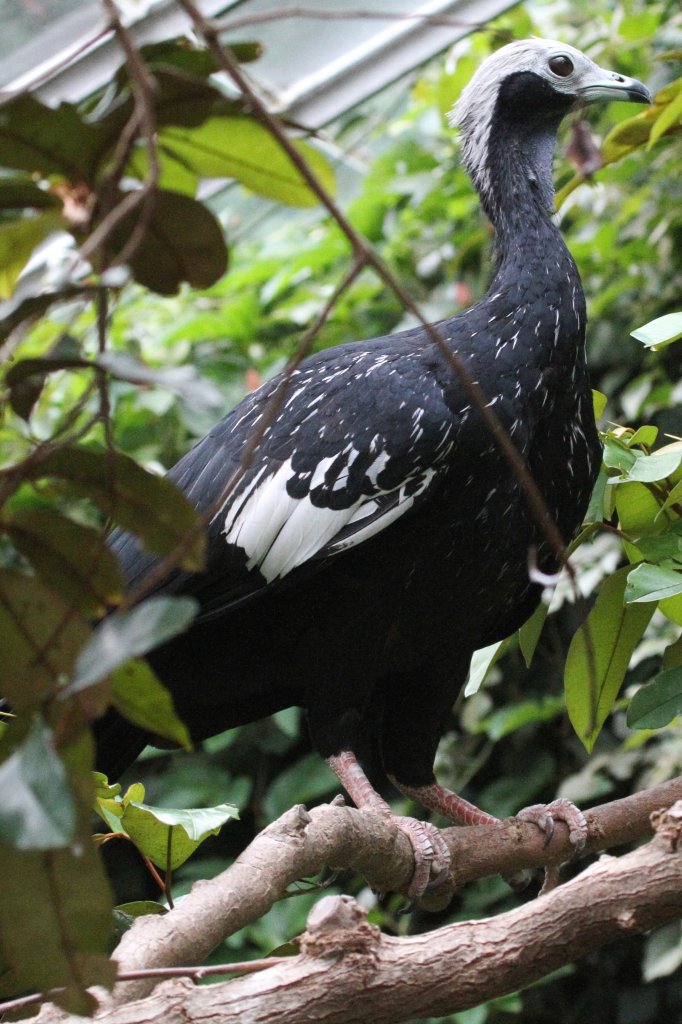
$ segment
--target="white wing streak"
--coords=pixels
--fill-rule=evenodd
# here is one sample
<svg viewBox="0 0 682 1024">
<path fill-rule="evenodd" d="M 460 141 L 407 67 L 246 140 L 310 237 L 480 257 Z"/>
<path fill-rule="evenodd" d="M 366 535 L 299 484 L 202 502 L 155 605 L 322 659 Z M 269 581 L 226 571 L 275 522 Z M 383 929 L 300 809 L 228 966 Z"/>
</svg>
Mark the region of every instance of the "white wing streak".
<svg viewBox="0 0 682 1024">
<path fill-rule="evenodd" d="M 312 503 L 309 493 L 302 497 L 291 497 L 286 484 L 296 475 L 289 460 L 265 478 L 261 473 L 228 505 L 222 531 L 228 544 L 237 545 L 246 552 L 248 569 L 258 567 L 269 584 L 320 554 L 334 554 L 360 543 L 381 531 L 411 508 L 417 496 L 424 491 L 435 474 L 433 469 L 424 471 L 422 479 L 408 490 L 406 483 L 391 491 L 377 489 L 371 494 L 361 494 L 345 508 L 331 508 Z M 316 468 L 309 485 L 310 489 L 325 484 L 325 474 L 337 457 L 322 459 Z M 371 481 L 376 487 L 376 476 L 386 461 L 381 455 L 372 466 Z M 327 486 L 339 493 L 333 486 L 337 481 L 327 481 Z"/>
</svg>

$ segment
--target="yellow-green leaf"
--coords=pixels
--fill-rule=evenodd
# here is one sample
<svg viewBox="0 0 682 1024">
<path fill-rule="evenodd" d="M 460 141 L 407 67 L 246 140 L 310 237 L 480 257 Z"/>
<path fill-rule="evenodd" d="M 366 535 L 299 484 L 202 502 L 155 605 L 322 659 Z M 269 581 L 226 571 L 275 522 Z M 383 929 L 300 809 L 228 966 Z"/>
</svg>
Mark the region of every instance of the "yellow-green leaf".
<svg viewBox="0 0 682 1024">
<path fill-rule="evenodd" d="M 160 134 L 160 149 L 204 178 L 234 178 L 258 194 L 290 205 L 306 207 L 317 204 L 319 200 L 292 161 L 269 131 L 256 120 L 243 116 L 211 118 L 196 128 L 167 127 Z M 326 191 L 333 192 L 335 184 L 333 170 L 323 155 L 309 144 L 296 140 L 293 144 Z"/>
<path fill-rule="evenodd" d="M 604 722 L 611 711 L 623 681 L 633 652 L 653 613 L 655 605 L 651 603 L 624 606 L 624 595 L 629 567 L 625 567 L 604 580 L 595 604 L 571 642 L 566 663 L 564 679 L 567 710 L 576 733 L 588 751 L 592 750 Z"/>
<path fill-rule="evenodd" d="M 114 671 L 111 680 L 111 693 L 112 703 L 125 718 L 153 734 L 169 739 L 185 749 L 191 749 L 191 740 L 187 729 L 176 713 L 170 693 L 163 685 L 147 663 L 138 659 L 128 662 Z"/>
</svg>

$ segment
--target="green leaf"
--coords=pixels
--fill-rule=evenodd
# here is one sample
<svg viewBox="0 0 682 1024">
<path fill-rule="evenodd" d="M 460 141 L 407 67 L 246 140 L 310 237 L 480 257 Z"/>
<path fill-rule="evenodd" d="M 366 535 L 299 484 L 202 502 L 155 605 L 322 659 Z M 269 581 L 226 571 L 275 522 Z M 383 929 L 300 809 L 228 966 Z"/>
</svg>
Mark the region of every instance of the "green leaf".
<svg viewBox="0 0 682 1024">
<path fill-rule="evenodd" d="M 595 420 L 599 420 L 605 410 L 608 399 L 607 396 L 600 391 L 593 389 L 592 388 L 593 408 Z"/>
<path fill-rule="evenodd" d="M 5 379 L 10 390 L 10 402 L 15 413 L 27 421 L 34 406 L 41 393 L 48 374 L 63 369 L 87 364 L 82 357 L 79 344 L 70 334 L 60 336 L 55 344 L 43 356 L 21 359 L 8 369 Z"/>
<path fill-rule="evenodd" d="M 106 544 L 100 532 L 76 522 L 49 508 L 20 508 L 6 520 L 7 531 L 15 546 L 30 563 L 39 577 L 46 583 L 67 603 L 86 615 L 101 615 L 107 606 L 117 602 L 123 597 L 124 585 L 117 559 Z"/>
<path fill-rule="evenodd" d="M 640 445 L 646 448 L 651 448 L 656 441 L 659 433 L 658 428 L 652 425 L 643 425 L 633 432 L 626 440 L 626 444 L 630 448 Z"/>
<path fill-rule="evenodd" d="M 603 459 L 604 465 L 610 468 L 617 469 L 623 474 L 628 473 L 636 462 L 640 453 L 629 449 L 622 441 L 613 437 L 609 434 L 604 439 L 604 448 Z"/>
<path fill-rule="evenodd" d="M 682 667 L 676 667 L 660 673 L 656 678 L 636 692 L 630 703 L 627 714 L 627 723 L 630 728 L 643 729 L 658 729 L 667 725 L 682 712 Z"/>
<path fill-rule="evenodd" d="M 532 660 L 548 614 L 548 606 L 543 602 L 541 602 L 530 617 L 518 631 L 520 649 L 527 667 L 530 667 Z"/>
<path fill-rule="evenodd" d="M 74 106 L 64 103 L 54 110 L 29 94 L 23 94 L 0 107 L 0 166 L 37 173 L 43 176 L 62 175 L 73 181 L 90 181 L 97 154 L 101 151 L 101 139 L 97 129 L 84 121 Z"/>
<path fill-rule="evenodd" d="M 653 602 L 682 593 L 682 573 L 664 567 L 642 563 L 629 572 L 625 594 L 625 600 L 627 604 L 646 602 Z"/>
<path fill-rule="evenodd" d="M 657 499 L 643 483 L 627 482 L 615 487 L 615 502 L 621 529 L 627 533 L 637 537 L 660 533 L 665 530 L 666 523 L 664 518 L 658 518 L 661 511 L 661 505 Z"/>
<path fill-rule="evenodd" d="M 613 706 L 624 678 L 633 652 L 653 613 L 653 606 L 647 605 L 624 606 L 623 601 L 629 567 L 625 567 L 604 580 L 594 606 L 572 640 L 566 661 L 564 681 L 567 710 L 576 733 L 588 751 L 592 750 L 602 726 Z"/>
<path fill-rule="evenodd" d="M 112 703 L 125 718 L 153 734 L 170 739 L 185 749 L 191 749 L 192 744 L 187 728 L 176 714 L 171 695 L 145 661 L 134 660 L 129 662 L 114 670 L 111 682 L 111 695 Z"/>
<path fill-rule="evenodd" d="M 209 836 L 218 834 L 226 821 L 238 818 L 238 808 L 229 804 L 221 804 L 214 807 L 177 810 L 146 805 L 140 800 L 131 799 L 133 792 L 132 787 L 121 801 L 122 813 L 117 819 L 117 827 L 125 832 L 143 854 L 162 870 L 175 869 L 185 862 Z M 144 788 L 138 785 L 136 789 L 144 798 Z"/>
<path fill-rule="evenodd" d="M 649 141 L 649 148 L 651 148 L 658 139 L 672 128 L 682 126 L 682 86 L 676 96 L 668 103 L 657 117 L 653 125 Z"/>
<path fill-rule="evenodd" d="M 55 477 L 67 481 L 76 492 L 91 499 L 119 525 L 139 536 L 146 547 L 157 554 L 166 554 L 185 541 L 188 533 L 197 523 L 197 514 L 190 502 L 169 479 L 149 473 L 127 456 L 115 451 L 97 451 L 75 447 L 68 447 L 54 451 L 26 471 L 32 478 Z M 181 566 L 191 571 L 201 570 L 206 540 L 202 534 L 197 534 L 182 557 Z"/>
<path fill-rule="evenodd" d="M 467 697 L 472 695 L 478 691 L 489 671 L 504 651 L 509 642 L 509 638 L 500 641 L 478 650 L 472 655 L 468 677 L 464 692 Z"/>
<path fill-rule="evenodd" d="M 305 207 L 316 205 L 319 201 L 288 156 L 266 128 L 254 119 L 242 115 L 210 119 L 198 128 L 185 130 L 173 128 L 164 129 L 160 135 L 160 148 L 184 163 L 201 176 L 213 178 L 234 178 L 259 195 L 291 205 Z M 317 150 L 303 142 L 295 141 L 294 146 L 305 159 L 321 185 L 331 193 L 334 189 L 334 174 L 328 162 Z"/>
<path fill-rule="evenodd" d="M 641 538 L 637 542 L 637 547 L 641 553 L 641 557 L 648 562 L 662 562 L 670 559 L 682 562 L 682 522 L 678 522 L 671 530 L 652 537 Z"/>
<path fill-rule="evenodd" d="M 626 460 L 622 458 L 622 475 L 619 481 L 611 479 L 611 483 L 618 484 L 622 481 L 636 481 L 646 483 L 655 482 L 666 478 L 676 471 L 682 462 L 682 442 L 678 441 L 659 449 L 651 455 L 630 451 L 635 457 L 631 465 L 626 469 Z M 606 464 L 613 466 L 614 454 L 610 454 L 612 461 Z"/>
<path fill-rule="evenodd" d="M 47 850 L 66 846 L 73 838 L 76 825 L 76 812 L 64 765 L 54 750 L 52 733 L 40 716 L 36 715 L 26 736 L 0 766 L 0 835 L 4 843 L 18 849 Z"/>
<path fill-rule="evenodd" d="M 149 598 L 129 611 L 114 613 L 98 624 L 89 640 L 78 655 L 72 679 L 59 695 L 65 697 L 71 695 L 104 679 L 130 659 L 141 656 L 187 628 L 198 610 L 198 604 L 193 598 L 164 596 L 158 595 Z"/>
<path fill-rule="evenodd" d="M 90 635 L 90 628 L 77 612 L 61 600 L 38 579 L 13 570 L 5 569 L 0 571 L 0 635 L 2 639 L 2 693 L 16 710 L 34 706 L 50 694 L 59 680 L 70 675 L 77 653 Z"/>
<path fill-rule="evenodd" d="M 663 511 L 668 509 L 682 500 L 682 480 L 679 480 L 669 492 L 662 505 L 660 511 Z"/>
<path fill-rule="evenodd" d="M 64 222 L 60 214 L 53 210 L 33 216 L 25 216 L 9 222 L 0 223 L 0 299 L 6 299 L 11 296 L 16 282 L 39 243 L 43 242 L 49 235 L 65 226 Z"/>
<path fill-rule="evenodd" d="M 657 107 L 651 107 L 615 125 L 607 135 L 602 146 L 602 158 L 605 165 L 616 162 L 634 150 L 646 144 L 650 137 L 652 126 L 657 116 Z"/>
<path fill-rule="evenodd" d="M 162 295 L 175 295 L 183 282 L 197 288 L 207 288 L 221 278 L 227 269 L 227 250 L 222 229 L 215 217 L 203 204 L 187 195 L 160 189 L 154 194 L 150 217 L 140 243 L 128 260 L 135 281 Z M 110 233 L 107 239 L 108 262 L 114 261 L 127 244 L 142 218 L 139 207 L 124 217 Z"/>
<path fill-rule="evenodd" d="M 631 332 L 632 336 L 647 346 L 655 350 L 662 348 L 682 338 L 682 312 L 674 312 L 659 317 Z M 679 98 L 682 99 L 682 92 Z"/>
<path fill-rule="evenodd" d="M 46 992 L 64 987 L 66 991 L 50 994 L 56 1003 L 73 1013 L 91 1015 L 98 1004 L 85 988 L 94 984 L 111 988 L 115 980 L 115 966 L 106 955 L 111 929 L 111 898 L 107 880 L 85 823 L 80 823 L 75 841 L 63 849 L 42 851 L 17 850 L 0 843 L 0 947 L 7 968 L 0 977 L 0 999 L 10 998 L 29 991 Z"/>
</svg>

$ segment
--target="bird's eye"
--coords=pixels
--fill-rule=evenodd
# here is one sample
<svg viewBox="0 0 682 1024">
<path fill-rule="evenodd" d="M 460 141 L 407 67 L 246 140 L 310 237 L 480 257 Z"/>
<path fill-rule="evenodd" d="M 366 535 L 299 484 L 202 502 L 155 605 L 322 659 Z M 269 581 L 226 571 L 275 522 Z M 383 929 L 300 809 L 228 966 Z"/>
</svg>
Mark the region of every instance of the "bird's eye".
<svg viewBox="0 0 682 1024">
<path fill-rule="evenodd" d="M 570 58 L 565 55 L 558 55 L 551 58 L 548 63 L 549 68 L 555 75 L 564 78 L 568 77 L 574 70 L 574 66 Z"/>
</svg>

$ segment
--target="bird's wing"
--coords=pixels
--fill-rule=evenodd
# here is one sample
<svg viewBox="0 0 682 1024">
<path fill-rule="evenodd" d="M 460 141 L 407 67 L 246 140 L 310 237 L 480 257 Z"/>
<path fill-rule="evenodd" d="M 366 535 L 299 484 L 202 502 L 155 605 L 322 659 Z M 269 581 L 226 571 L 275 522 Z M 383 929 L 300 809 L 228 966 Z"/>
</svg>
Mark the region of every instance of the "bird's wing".
<svg viewBox="0 0 682 1024">
<path fill-rule="evenodd" d="M 202 513 L 210 510 L 208 567 L 205 573 L 191 577 L 181 574 L 169 589 L 196 594 L 206 614 L 215 614 L 288 576 L 306 564 L 311 571 L 324 560 L 370 539 L 407 512 L 433 490 L 446 468 L 446 457 L 452 446 L 453 420 L 437 384 L 428 375 L 411 372 L 406 360 L 373 347 L 344 346 L 308 360 L 279 392 L 282 378 L 276 378 L 245 400 L 171 470 L 170 475 Z M 146 574 L 148 561 L 131 555 L 128 542 L 116 544 L 128 581 L 136 582 Z M 249 455 L 249 445 L 260 430 L 262 437 Z"/>
</svg>

